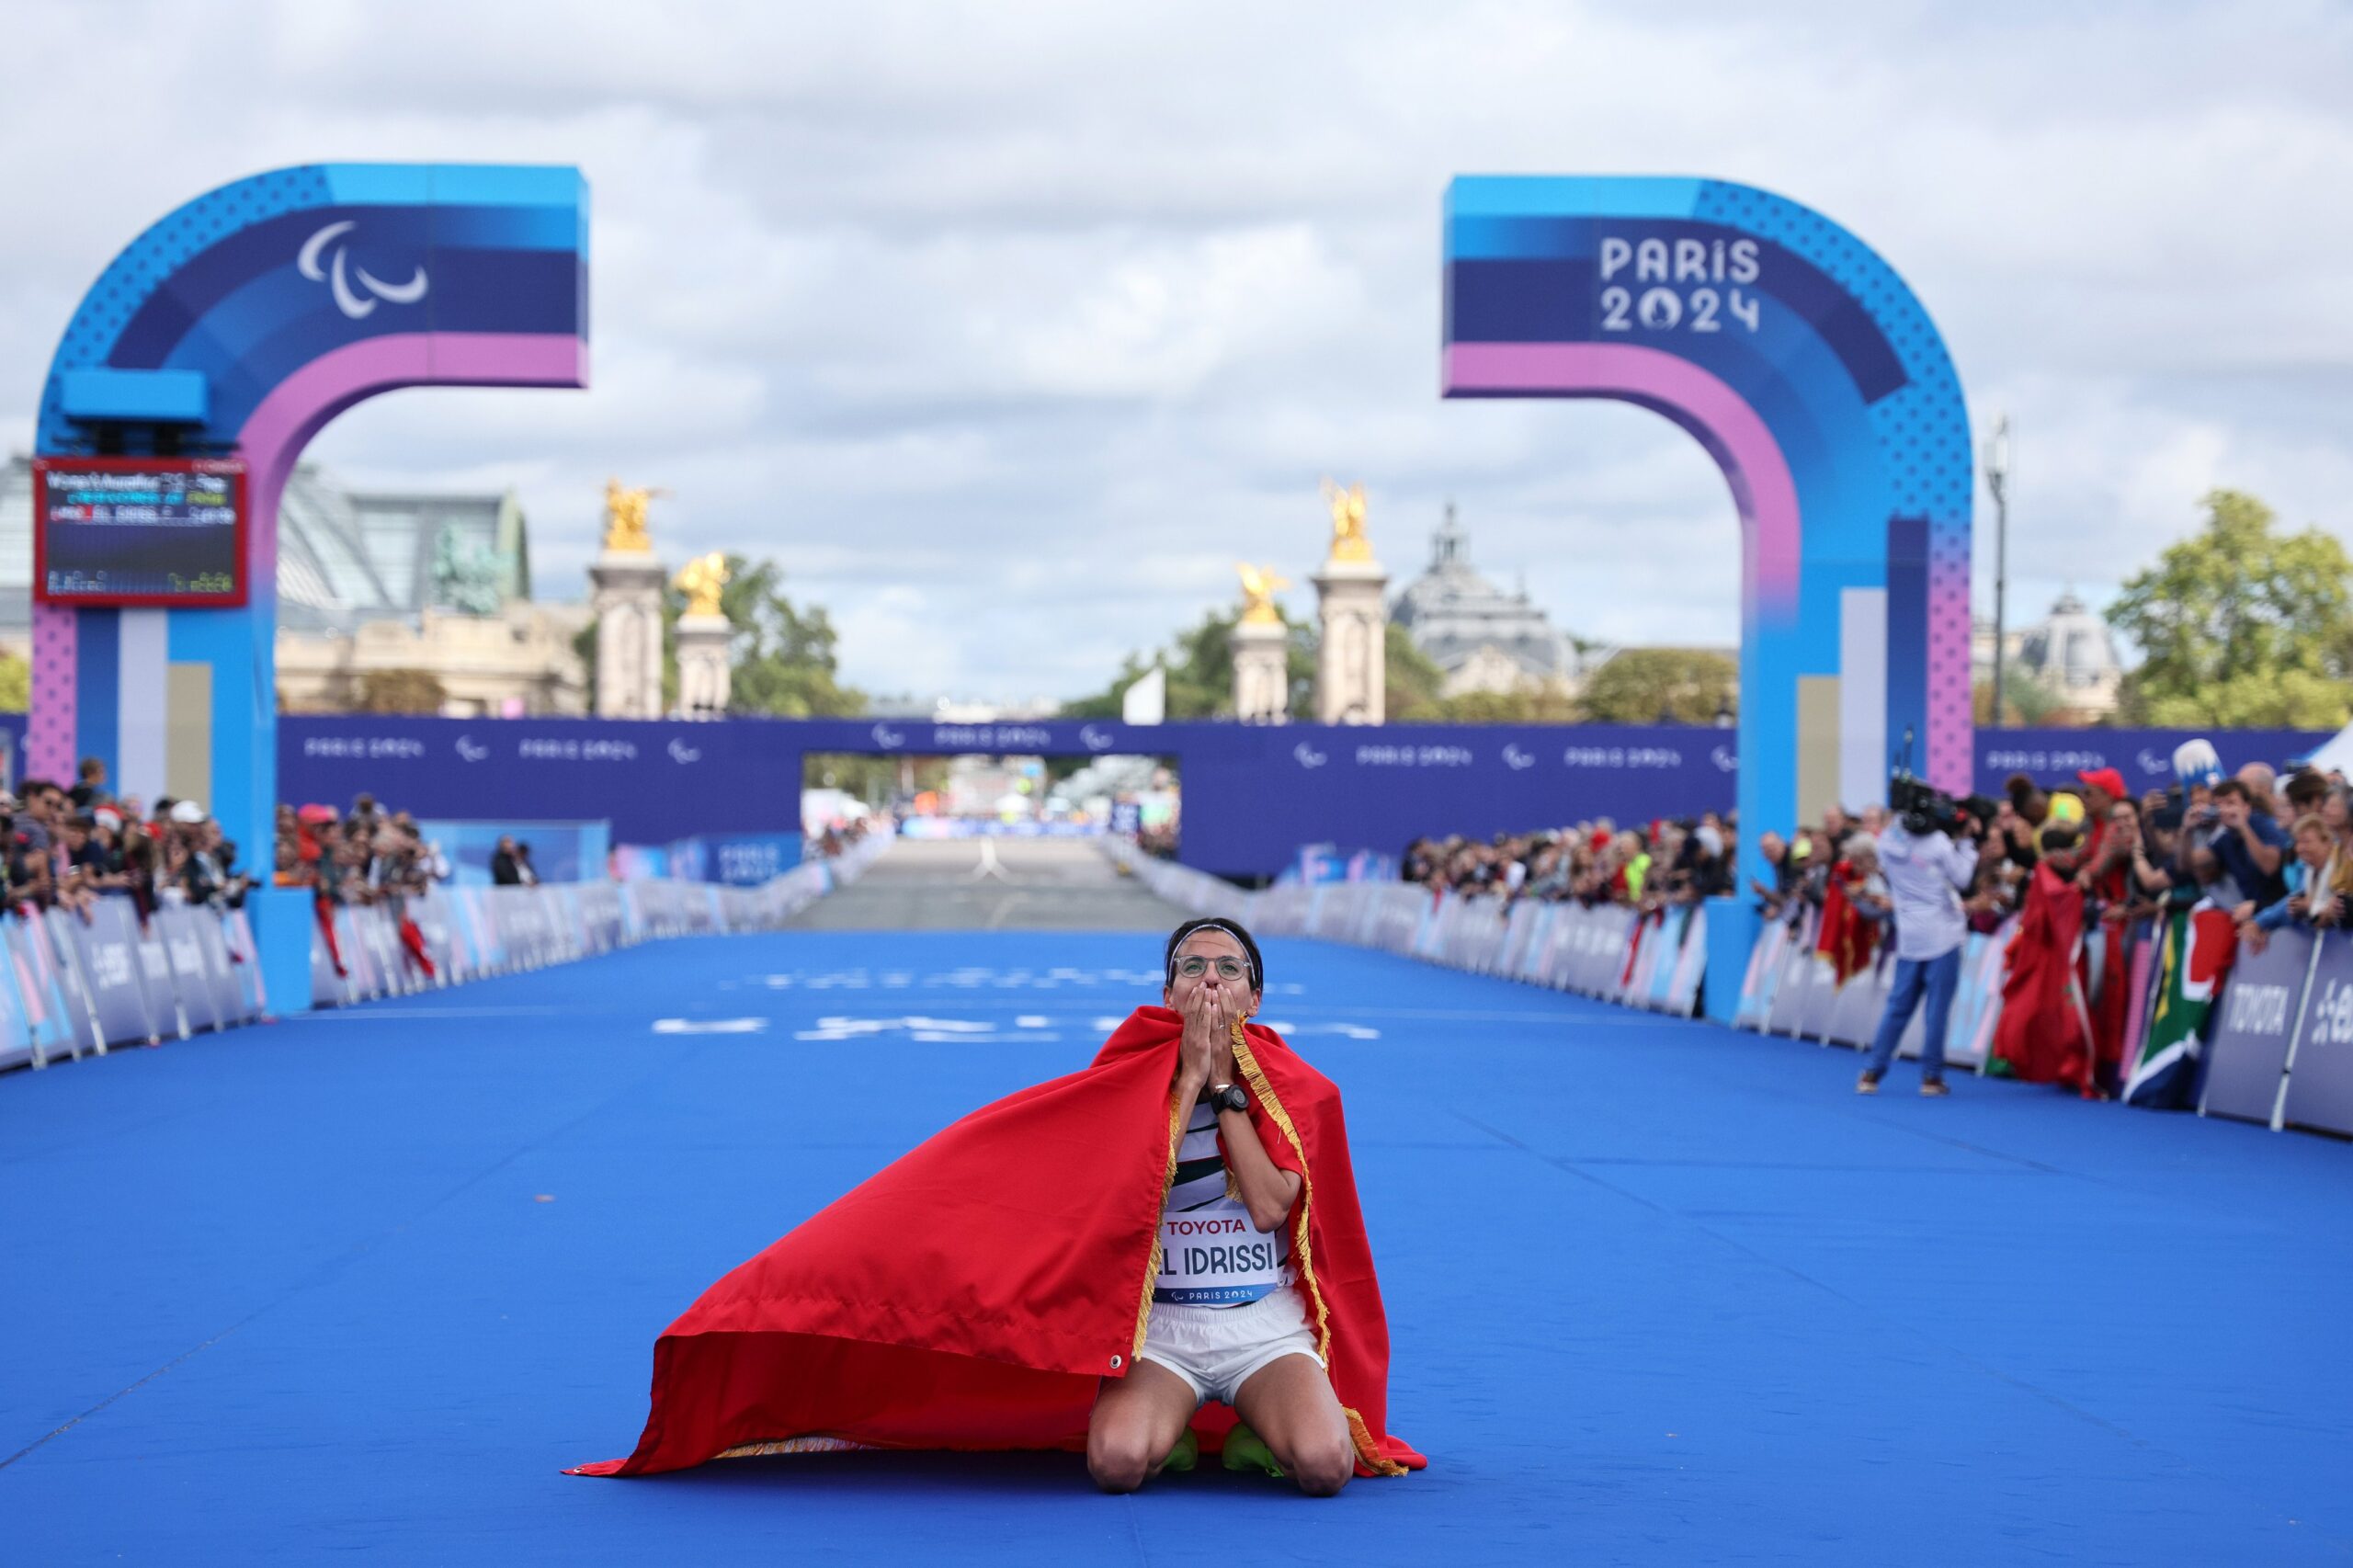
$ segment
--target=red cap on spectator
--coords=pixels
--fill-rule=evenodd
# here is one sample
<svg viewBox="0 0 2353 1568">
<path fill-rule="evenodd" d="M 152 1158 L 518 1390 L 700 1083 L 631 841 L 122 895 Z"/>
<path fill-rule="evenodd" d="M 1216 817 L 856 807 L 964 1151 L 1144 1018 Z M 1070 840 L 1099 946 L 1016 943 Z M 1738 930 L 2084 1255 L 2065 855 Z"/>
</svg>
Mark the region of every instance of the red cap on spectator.
<svg viewBox="0 0 2353 1568">
<path fill-rule="evenodd" d="M 337 819 L 333 809 L 323 804 L 311 803 L 301 806 L 296 814 L 299 822 L 308 824 L 316 825 L 334 822 Z"/>
<path fill-rule="evenodd" d="M 2078 772 L 2077 778 L 2085 786 L 2103 790 L 2114 800 L 2121 801 L 2129 798 L 2129 790 L 2120 771 L 2113 767 Z"/>
</svg>

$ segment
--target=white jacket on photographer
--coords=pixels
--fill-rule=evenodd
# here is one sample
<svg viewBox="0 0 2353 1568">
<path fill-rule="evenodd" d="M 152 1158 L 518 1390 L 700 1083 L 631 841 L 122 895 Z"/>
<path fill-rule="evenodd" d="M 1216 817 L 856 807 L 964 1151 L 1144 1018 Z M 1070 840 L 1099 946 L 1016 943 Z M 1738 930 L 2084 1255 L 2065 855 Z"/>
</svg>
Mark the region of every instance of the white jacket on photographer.
<svg viewBox="0 0 2353 1568">
<path fill-rule="evenodd" d="M 1974 880 L 1978 858 L 1974 845 L 1957 844 L 1946 832 L 1914 835 L 1898 817 L 1883 829 L 1877 840 L 1882 872 L 1889 887 L 1896 931 L 1897 959 L 1922 961 L 1937 959 L 1962 945 L 1968 931 L 1961 899 Z"/>
</svg>

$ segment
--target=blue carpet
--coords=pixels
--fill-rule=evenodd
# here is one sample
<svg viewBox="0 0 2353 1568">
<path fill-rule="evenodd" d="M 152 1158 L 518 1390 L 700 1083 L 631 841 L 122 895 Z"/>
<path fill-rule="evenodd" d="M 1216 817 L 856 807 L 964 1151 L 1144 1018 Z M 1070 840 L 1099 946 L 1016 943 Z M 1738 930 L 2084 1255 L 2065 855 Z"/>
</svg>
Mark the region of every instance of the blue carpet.
<svg viewBox="0 0 2353 1568">
<path fill-rule="evenodd" d="M 1392 1420 L 1433 1467 L 1321 1503 L 1216 1472 L 1166 1480 L 1127 1500 L 1094 1495 L 1076 1458 L 849 1454 L 755 1460 L 637 1483 L 562 1477 L 560 1466 L 627 1452 L 643 1415 L 652 1337 L 707 1284 L 852 1183 L 974 1104 L 1084 1062 L 1110 1018 L 1152 992 L 1150 937 L 806 933 L 677 941 L 438 994 L 0 1079 L 0 1250 L 12 1327 L 0 1346 L 0 1562 L 312 1562 L 360 1551 L 403 1564 L 784 1562 L 1059 1562 L 2256 1563 L 2353 1558 L 2353 1148 L 2316 1139 L 2074 1103 L 2050 1091 L 1963 1079 L 1949 1103 L 1916 1099 L 1908 1066 L 1876 1102 L 1852 1096 L 1853 1054 L 1734 1034 L 1313 942 L 1274 943 L 1268 1017 L 1343 1085 L 1396 1346 Z"/>
</svg>

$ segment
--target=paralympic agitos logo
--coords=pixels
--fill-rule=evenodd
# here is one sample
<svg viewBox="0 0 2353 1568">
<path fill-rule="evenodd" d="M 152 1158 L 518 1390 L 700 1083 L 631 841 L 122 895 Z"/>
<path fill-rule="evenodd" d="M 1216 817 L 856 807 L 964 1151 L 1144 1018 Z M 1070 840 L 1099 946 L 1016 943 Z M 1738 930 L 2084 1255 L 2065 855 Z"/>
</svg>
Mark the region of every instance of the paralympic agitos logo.
<svg viewBox="0 0 2353 1568">
<path fill-rule="evenodd" d="M 343 237 L 357 226 L 354 220 L 340 220 L 322 227 L 304 243 L 296 259 L 299 273 L 312 282 L 327 282 L 337 308 L 349 319 L 361 320 L 373 312 L 380 302 L 412 304 L 425 297 L 429 284 L 426 271 L 420 265 L 407 282 L 395 284 L 378 278 L 356 262 L 347 262 Z M 332 245 L 332 257 L 323 267 L 322 258 Z"/>
</svg>

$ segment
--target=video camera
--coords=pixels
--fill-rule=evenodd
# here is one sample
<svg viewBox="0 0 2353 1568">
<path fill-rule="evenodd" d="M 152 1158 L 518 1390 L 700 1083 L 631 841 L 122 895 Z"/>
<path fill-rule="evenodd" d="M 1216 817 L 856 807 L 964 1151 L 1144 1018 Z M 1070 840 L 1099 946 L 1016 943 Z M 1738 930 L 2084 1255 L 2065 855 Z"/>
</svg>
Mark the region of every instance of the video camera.
<svg viewBox="0 0 2353 1568">
<path fill-rule="evenodd" d="M 1951 835 L 1961 832 L 1964 816 L 1978 834 L 1984 832 L 1997 812 L 1996 803 L 1976 793 L 1958 798 L 1932 788 L 1911 771 L 1915 733 L 1907 726 L 1900 751 L 1893 755 L 1888 796 L 1890 807 L 1911 834 L 1920 835 L 1941 832 Z"/>
<path fill-rule="evenodd" d="M 1982 831 L 1992 820 L 1997 809 L 1995 801 L 1975 794 L 1959 798 L 1935 789 L 1904 769 L 1892 775 L 1889 785 L 1889 806 L 1899 817 L 1907 830 L 1917 836 L 1939 832 L 1954 835 L 1963 831 L 1964 817 L 1973 831 Z"/>
</svg>

